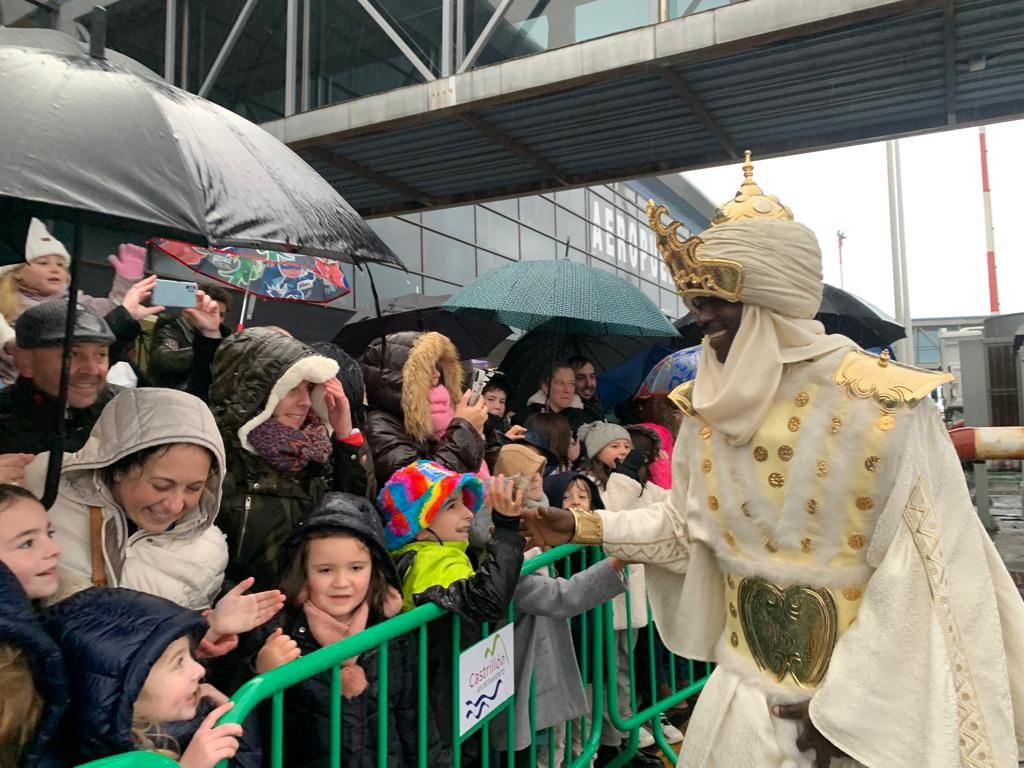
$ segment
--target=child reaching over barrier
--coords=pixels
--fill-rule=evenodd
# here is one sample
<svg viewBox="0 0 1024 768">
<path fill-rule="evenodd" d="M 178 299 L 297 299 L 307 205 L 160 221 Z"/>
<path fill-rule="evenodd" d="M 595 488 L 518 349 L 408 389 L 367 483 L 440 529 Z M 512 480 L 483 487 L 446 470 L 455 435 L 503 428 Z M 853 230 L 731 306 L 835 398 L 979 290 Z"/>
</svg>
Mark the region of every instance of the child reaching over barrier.
<svg viewBox="0 0 1024 768">
<path fill-rule="evenodd" d="M 379 495 L 379 506 L 385 518 L 385 535 L 402 580 L 403 606 L 406 610 L 431 602 L 461 617 L 460 647 L 464 649 L 482 638 L 482 623 L 505 619 L 520 576 L 524 542 L 518 528 L 523 506 L 523 494 L 502 476 L 492 478 L 488 485 L 495 531 L 477 563 L 472 561 L 467 551 L 470 525 L 484 503 L 484 483 L 473 474 L 458 474 L 430 461 L 418 461 L 394 473 Z M 431 703 L 443 746 L 450 747 L 453 741 L 452 700 L 453 651 L 452 646 L 452 617 L 446 616 L 431 623 L 428 637 L 429 679 Z M 471 763 L 479 749 L 475 739 L 463 744 L 463 763 Z"/>
<path fill-rule="evenodd" d="M 288 605 L 275 621 L 265 627 L 267 638 L 255 661 L 255 671 L 260 674 L 331 644 L 350 637 L 399 613 L 402 601 L 397 572 L 387 550 L 383 528 L 378 513 L 365 498 L 344 493 L 329 493 L 309 516 L 302 520 L 288 545 L 290 561 L 285 569 L 283 587 Z M 411 634 L 389 641 L 387 690 L 382 696 L 379 686 L 379 651 L 375 648 L 341 662 L 341 764 L 349 768 L 373 768 L 378 765 L 378 707 L 387 706 L 387 765 L 398 768 L 417 766 L 416 641 Z M 331 671 L 325 671 L 287 688 L 284 699 L 283 765 L 300 767 L 331 765 Z M 428 719 L 428 765 L 442 764 L 437 734 Z"/>
<path fill-rule="evenodd" d="M 68 751 L 67 760 L 73 765 L 130 751 L 152 751 L 176 759 L 183 768 L 211 768 L 224 758 L 239 768 L 257 768 L 262 763 L 258 740 L 249 725 L 215 724 L 233 705 L 220 691 L 202 682 L 206 669 L 195 660 L 194 650 L 208 629 L 206 619 L 198 612 L 183 608 L 163 598 L 124 588 L 92 588 L 79 592 L 46 610 L 42 625 L 61 648 L 68 668 L 70 706 L 61 743 Z"/>
</svg>

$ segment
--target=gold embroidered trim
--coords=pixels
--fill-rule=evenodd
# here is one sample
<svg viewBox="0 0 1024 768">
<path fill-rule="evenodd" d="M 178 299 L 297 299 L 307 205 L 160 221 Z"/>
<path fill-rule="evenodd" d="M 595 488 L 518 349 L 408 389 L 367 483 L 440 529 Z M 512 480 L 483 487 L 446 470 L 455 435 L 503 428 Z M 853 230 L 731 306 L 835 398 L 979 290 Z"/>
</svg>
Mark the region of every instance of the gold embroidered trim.
<svg viewBox="0 0 1024 768">
<path fill-rule="evenodd" d="M 888 361 L 859 349 L 848 352 L 833 373 L 833 380 L 837 385 L 845 387 L 851 395 L 862 399 L 875 398 L 886 408 L 890 409 L 898 405 L 913 406 L 941 384 L 954 380 L 951 374 L 923 370 Z"/>
<path fill-rule="evenodd" d="M 961 765 L 970 768 L 995 768 L 994 755 L 983 714 L 980 708 L 977 691 L 963 647 L 960 631 L 950 605 L 948 585 L 942 559 L 939 536 L 931 504 L 919 482 L 914 489 L 903 514 L 904 519 L 910 530 L 922 560 L 928 580 L 934 608 L 944 629 L 944 635 L 952 662 L 955 694 L 958 711 L 958 723 Z"/>
<path fill-rule="evenodd" d="M 571 542 L 576 544 L 593 545 L 600 545 L 603 541 L 603 522 L 599 514 L 582 510 L 578 508 L 571 508 L 571 512 L 573 516 L 575 525 L 574 533 Z"/>
</svg>

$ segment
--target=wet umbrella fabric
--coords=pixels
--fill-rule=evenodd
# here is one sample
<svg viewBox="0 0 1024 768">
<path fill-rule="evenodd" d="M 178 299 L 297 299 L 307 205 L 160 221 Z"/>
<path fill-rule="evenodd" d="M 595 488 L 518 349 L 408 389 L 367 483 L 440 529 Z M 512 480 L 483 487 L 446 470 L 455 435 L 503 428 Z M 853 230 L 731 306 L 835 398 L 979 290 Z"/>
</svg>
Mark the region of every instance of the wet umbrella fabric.
<svg viewBox="0 0 1024 768">
<path fill-rule="evenodd" d="M 268 250 L 232 248 L 219 249 L 207 248 L 177 241 L 157 238 L 150 241 L 152 246 L 201 275 L 249 293 L 267 298 L 317 304 L 326 304 L 350 294 L 352 288 L 337 262 L 319 257 Z"/>
<path fill-rule="evenodd" d="M 641 399 L 668 395 L 682 384 L 695 378 L 701 354 L 701 346 L 698 345 L 674 352 L 663 359 L 653 367 L 635 393 L 635 399 Z"/>
<path fill-rule="evenodd" d="M 668 346 L 657 344 L 650 347 L 621 364 L 598 375 L 597 393 L 600 400 L 607 410 L 613 409 L 621 402 L 633 398 L 649 372 L 673 350 Z"/>
<path fill-rule="evenodd" d="M 498 322 L 526 331 L 531 331 L 557 318 L 564 334 L 670 337 L 678 336 L 675 330 L 658 307 L 638 287 L 607 271 L 566 260 L 521 262 L 482 275 L 451 297 L 444 305 L 449 311 L 480 313 Z"/>
<path fill-rule="evenodd" d="M 455 315 L 441 307 L 450 296 L 427 296 L 414 293 L 392 299 L 381 306 L 380 316 L 372 309 L 359 310 L 345 323 L 334 342 L 351 355 L 360 355 L 374 339 L 393 333 L 405 331 L 436 331 L 450 338 L 463 359 L 484 358 L 503 340 L 509 336 L 511 329 L 506 325 L 468 313 Z"/>
<path fill-rule="evenodd" d="M 110 226 L 125 225 L 149 235 L 169 236 L 218 247 L 231 246 L 295 251 L 357 263 L 381 263 L 402 267 L 401 262 L 331 186 L 291 150 L 260 127 L 211 102 L 170 85 L 137 62 L 109 50 L 103 60 L 91 57 L 83 44 L 55 30 L 0 28 L 0 173 L 0 197 L 46 205 L 56 214 Z"/>
<path fill-rule="evenodd" d="M 837 287 L 825 284 L 821 306 L 816 317 L 824 326 L 826 332 L 845 335 L 865 349 L 876 347 L 883 348 L 906 336 L 905 329 L 892 318 L 876 307 L 857 296 Z M 691 311 L 674 323 L 686 346 L 700 344 L 703 335 Z"/>
<path fill-rule="evenodd" d="M 623 364 L 632 358 L 645 353 L 655 344 L 667 341 L 659 338 L 617 335 L 611 336 L 566 333 L 557 319 L 527 334 L 512 345 L 498 369 L 516 385 L 516 407 L 522 409 L 527 399 L 538 389 L 540 381 L 552 364 L 565 361 L 570 357 L 579 356 L 590 360 L 599 374 Z"/>
</svg>

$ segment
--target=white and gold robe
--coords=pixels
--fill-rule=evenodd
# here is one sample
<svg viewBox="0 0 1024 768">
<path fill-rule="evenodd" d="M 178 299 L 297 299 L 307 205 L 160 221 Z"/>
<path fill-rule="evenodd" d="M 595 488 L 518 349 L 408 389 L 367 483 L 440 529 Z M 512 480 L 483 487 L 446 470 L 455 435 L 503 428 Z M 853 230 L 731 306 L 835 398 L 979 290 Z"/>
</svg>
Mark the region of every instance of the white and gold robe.
<svg viewBox="0 0 1024 768">
<path fill-rule="evenodd" d="M 810 714 L 818 730 L 855 760 L 841 763 L 878 768 L 1016 767 L 1024 733 L 1024 604 L 972 507 L 959 462 L 933 405 L 899 402 L 914 388 L 927 390 L 929 374 L 884 363 L 864 352 L 841 349 L 815 360 L 788 365 L 769 415 L 747 445 L 732 446 L 694 414 L 685 419 L 673 455 L 674 490 L 667 500 L 646 509 L 601 513 L 607 553 L 645 564 L 652 615 L 668 648 L 680 656 L 717 663 L 691 720 L 679 763 L 687 768 L 811 768 L 814 754 L 796 751 L 797 723 L 772 717 L 770 705 L 811 699 Z M 776 630 L 769 621 L 744 629 L 738 616 L 740 584 L 754 576 L 772 583 L 782 601 L 793 584 L 813 588 L 833 602 L 836 642 L 822 679 L 802 685 L 782 668 L 784 679 L 759 666 L 749 644 Z"/>
</svg>

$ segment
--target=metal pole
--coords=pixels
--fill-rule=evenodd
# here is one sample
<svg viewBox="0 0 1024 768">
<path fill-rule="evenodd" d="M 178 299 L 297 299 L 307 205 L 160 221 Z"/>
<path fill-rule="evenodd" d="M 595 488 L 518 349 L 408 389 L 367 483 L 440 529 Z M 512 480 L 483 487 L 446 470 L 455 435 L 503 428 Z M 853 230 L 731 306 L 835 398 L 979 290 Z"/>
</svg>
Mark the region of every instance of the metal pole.
<svg viewBox="0 0 1024 768">
<path fill-rule="evenodd" d="M 456 24 L 455 55 L 455 66 L 460 68 L 465 56 L 466 50 L 465 46 L 466 0 L 457 0 L 456 5 Z"/>
<path fill-rule="evenodd" d="M 235 21 L 211 68 L 198 91 L 199 96 L 205 98 L 208 94 L 234 48 L 256 5 L 259 0 L 247 0 Z"/>
<path fill-rule="evenodd" d="M 441 44 L 442 48 L 441 55 L 441 73 L 442 77 L 447 77 L 451 75 L 452 71 L 452 6 L 453 0 L 442 0 L 442 25 Z"/>
<path fill-rule="evenodd" d="M 659 16 L 658 18 L 659 22 L 664 22 L 669 20 L 669 0 L 660 0 L 659 7 Z"/>
<path fill-rule="evenodd" d="M 284 112 L 286 117 L 295 114 L 296 98 L 296 72 L 298 49 L 298 0 L 287 0 L 286 15 L 286 50 L 285 73 L 285 97 Z"/>
<path fill-rule="evenodd" d="M 846 238 L 845 232 L 841 231 L 837 231 L 838 253 L 839 268 L 840 288 L 844 289 L 843 252 L 843 243 Z"/>
<path fill-rule="evenodd" d="M 900 242 L 899 231 L 900 225 L 897 201 L 898 194 L 896 184 L 894 141 L 886 141 L 886 153 L 891 245 L 894 312 L 896 320 L 903 325 L 903 296 L 901 282 L 902 273 L 900 267 Z M 897 356 L 902 360 L 904 351 L 902 342 L 896 342 L 893 346 L 899 349 Z"/>
<path fill-rule="evenodd" d="M 905 236 L 905 222 L 903 208 L 902 183 L 902 169 L 899 140 L 893 140 L 896 177 L 896 202 L 899 227 L 900 284 L 902 295 L 903 316 L 901 320 L 906 330 L 905 354 L 904 361 L 912 365 L 916 362 L 916 351 L 914 341 L 912 321 L 909 298 L 909 288 Z"/>
<path fill-rule="evenodd" d="M 164 77 L 169 83 L 174 84 L 175 68 L 176 36 L 177 8 L 177 0 L 166 0 L 165 47 Z"/>
<path fill-rule="evenodd" d="M 188 72 L 190 21 L 190 5 L 189 0 L 182 0 L 181 50 L 181 57 L 179 86 L 183 89 L 188 90 Z"/>
<path fill-rule="evenodd" d="M 300 109 L 304 112 L 310 110 L 310 83 L 311 51 L 311 0 L 303 0 L 303 23 L 302 46 L 302 60 L 300 96 Z"/>
<path fill-rule="evenodd" d="M 985 220 L 986 250 L 990 308 L 990 312 L 999 313 L 999 302 L 994 243 L 994 232 L 988 171 L 986 133 L 983 125 L 979 130 L 979 137 L 981 164 L 984 216 Z"/>
</svg>

